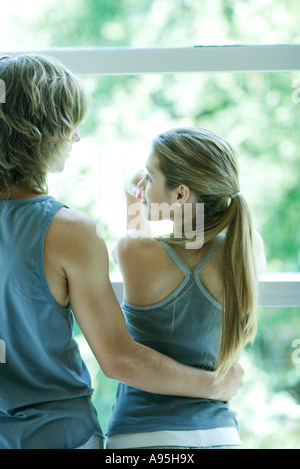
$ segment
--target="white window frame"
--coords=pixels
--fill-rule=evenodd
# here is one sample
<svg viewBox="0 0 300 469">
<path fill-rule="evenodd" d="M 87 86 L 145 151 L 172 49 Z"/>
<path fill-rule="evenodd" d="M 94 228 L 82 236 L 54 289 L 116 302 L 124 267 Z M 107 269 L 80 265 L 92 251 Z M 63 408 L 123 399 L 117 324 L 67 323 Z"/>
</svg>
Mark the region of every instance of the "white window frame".
<svg viewBox="0 0 300 469">
<path fill-rule="evenodd" d="M 300 273 L 269 273 L 259 276 L 259 305 L 262 307 L 300 307 Z M 111 274 L 111 281 L 116 295 L 120 303 L 123 301 L 123 284 L 122 280 L 118 274 Z"/>
<path fill-rule="evenodd" d="M 265 45 L 261 46 L 203 46 L 170 48 L 68 48 L 41 50 L 36 52 L 48 54 L 56 57 L 72 70 L 77 73 L 87 75 L 128 75 L 152 73 L 183 73 L 252 72 L 288 72 L 300 70 L 300 45 Z M 259 302 L 261 306 L 276 307 L 300 307 L 300 273 L 273 273 L 262 275 L 259 280 L 260 292 L 260 298 Z M 121 303 L 123 296 L 123 284 L 120 278 L 112 274 L 111 279 L 116 295 Z M 291 94 L 293 89 L 291 83 Z"/>
<path fill-rule="evenodd" d="M 71 69 L 79 74 L 116 75 L 156 73 L 217 72 L 268 72 L 291 71 L 300 70 L 300 45 L 276 45 L 272 46 L 215 46 L 167 48 L 86 48 L 54 49 L 41 51 L 55 56 Z"/>
</svg>

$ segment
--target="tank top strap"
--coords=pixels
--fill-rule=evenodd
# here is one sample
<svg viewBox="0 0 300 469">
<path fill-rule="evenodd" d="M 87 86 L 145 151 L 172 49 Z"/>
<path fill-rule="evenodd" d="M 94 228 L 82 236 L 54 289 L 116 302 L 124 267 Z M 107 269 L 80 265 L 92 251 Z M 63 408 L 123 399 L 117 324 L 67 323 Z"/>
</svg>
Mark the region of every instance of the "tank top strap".
<svg viewBox="0 0 300 469">
<path fill-rule="evenodd" d="M 173 260 L 186 276 L 190 274 L 191 274 L 191 270 L 189 268 L 185 263 L 183 260 L 177 253 L 171 244 L 163 241 L 161 240 L 158 241 L 163 245 L 170 256 Z"/>
<path fill-rule="evenodd" d="M 199 275 L 200 272 L 213 254 L 221 243 L 225 238 L 225 234 L 224 233 L 220 233 L 220 234 L 215 237 L 217 238 L 214 238 L 212 245 L 204 257 L 198 265 L 194 271 L 194 275 Z"/>
</svg>

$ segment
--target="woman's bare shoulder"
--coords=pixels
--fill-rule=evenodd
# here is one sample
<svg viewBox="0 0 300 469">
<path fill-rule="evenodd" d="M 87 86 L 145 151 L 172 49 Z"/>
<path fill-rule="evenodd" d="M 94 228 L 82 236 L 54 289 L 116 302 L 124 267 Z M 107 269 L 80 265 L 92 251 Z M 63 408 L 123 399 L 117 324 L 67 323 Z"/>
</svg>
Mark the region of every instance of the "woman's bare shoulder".
<svg viewBox="0 0 300 469">
<path fill-rule="evenodd" d="M 155 239 L 151 238 L 139 231 L 135 230 L 130 230 L 125 233 L 118 241 L 116 249 L 118 261 L 122 261 L 126 262 L 129 258 L 131 263 L 134 259 L 136 261 L 140 260 L 144 260 L 150 256 L 155 256 L 159 252 L 161 252 L 162 247 L 160 243 Z"/>
<path fill-rule="evenodd" d="M 257 230 L 253 230 L 253 245 L 256 258 L 257 270 L 258 276 L 266 271 L 267 263 L 264 246 L 264 242 L 262 237 Z"/>
</svg>

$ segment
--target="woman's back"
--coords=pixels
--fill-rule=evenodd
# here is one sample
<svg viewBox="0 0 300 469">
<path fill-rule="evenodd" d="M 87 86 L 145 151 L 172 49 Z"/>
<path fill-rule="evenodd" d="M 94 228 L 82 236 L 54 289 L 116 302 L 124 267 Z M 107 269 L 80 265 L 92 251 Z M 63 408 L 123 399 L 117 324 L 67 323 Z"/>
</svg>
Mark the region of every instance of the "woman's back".
<svg viewBox="0 0 300 469">
<path fill-rule="evenodd" d="M 125 280 L 124 285 L 125 293 L 125 297 L 128 303 L 139 306 L 145 306 L 161 302 L 177 289 L 184 279 L 184 274 L 182 270 L 176 263 L 161 243 L 156 240 L 142 238 L 136 239 L 124 238 L 120 240 L 118 248 L 118 260 Z M 220 262 L 224 239 L 222 238 L 209 258 L 199 273 L 199 279 L 207 291 L 218 303 L 222 303 L 222 282 Z M 208 242 L 200 249 L 194 250 L 190 250 L 177 246 L 173 246 L 173 250 L 186 266 L 189 270 L 194 271 L 212 247 L 213 242 Z"/>
<path fill-rule="evenodd" d="M 219 352 L 222 317 L 222 306 L 208 293 L 201 280 L 201 272 L 222 243 L 224 236 L 220 235 L 202 251 L 194 270 L 190 269 L 170 244 L 152 240 L 132 240 L 133 246 L 127 251 L 123 245 L 123 254 L 119 252 L 119 256 L 122 266 L 126 264 L 126 257 L 130 254 L 131 264 L 140 269 L 140 275 L 132 276 L 125 274 L 125 297 L 123 307 L 128 329 L 135 340 L 183 363 L 207 370 L 213 370 Z M 108 436 L 123 433 L 169 430 L 193 430 L 219 428 L 236 428 L 235 412 L 230 411 L 227 404 L 203 399 L 193 399 L 149 394 L 120 383 L 118 389 L 116 401 L 108 427 Z M 137 301 L 139 293 L 144 300 L 142 306 L 132 302 L 134 293 Z M 144 254 L 138 252 L 142 245 L 149 245 Z M 136 245 L 136 250 L 137 260 L 132 251 Z M 152 247 L 152 257 L 150 251 L 150 243 Z M 150 274 L 151 268 L 152 261 L 152 278 Z M 143 418 L 137 418 L 142 414 Z"/>
</svg>

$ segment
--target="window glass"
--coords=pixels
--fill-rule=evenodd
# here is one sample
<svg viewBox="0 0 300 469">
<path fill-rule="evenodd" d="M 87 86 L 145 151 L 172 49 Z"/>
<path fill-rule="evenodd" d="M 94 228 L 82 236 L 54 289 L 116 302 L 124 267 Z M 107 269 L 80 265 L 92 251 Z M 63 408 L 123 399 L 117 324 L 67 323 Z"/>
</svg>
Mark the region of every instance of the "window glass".
<svg viewBox="0 0 300 469">
<path fill-rule="evenodd" d="M 300 3 L 296 0 L 250 0 L 246 2 L 242 0 L 205 0 L 198 2 L 191 0 L 177 0 L 175 8 L 173 0 L 97 0 L 71 0 L 65 3 L 58 0 L 25 0 L 12 0 L 1 7 L 0 24 L 1 50 L 12 50 L 37 49 L 57 47 L 96 47 L 119 46 L 147 47 L 237 44 L 274 44 L 299 43 L 300 36 L 299 25 Z"/>
<path fill-rule="evenodd" d="M 156 74 L 137 76 L 83 77 L 91 96 L 91 108 L 85 124 L 81 126 L 82 141 L 75 144 L 64 173 L 50 176 L 49 187 L 51 193 L 73 206 L 84 210 L 97 222 L 111 250 L 116 240 L 126 229 L 126 214 L 124 190 L 124 180 L 137 170 L 144 167 L 153 138 L 162 131 L 178 126 L 198 126 L 210 129 L 226 137 L 237 149 L 240 155 L 241 181 L 241 190 L 247 199 L 252 210 L 255 226 L 261 233 L 264 239 L 268 260 L 268 271 L 274 272 L 300 271 L 300 222 L 298 214 L 300 203 L 299 175 L 300 171 L 299 143 L 300 107 L 300 77 L 297 73 L 195 74 L 162 75 Z"/>
<path fill-rule="evenodd" d="M 260 322 L 259 331 L 254 346 L 249 348 L 244 352 L 241 362 L 245 371 L 245 384 L 241 391 L 232 401 L 232 407 L 238 411 L 240 422 L 240 432 L 241 438 L 246 448 L 273 449 L 293 449 L 300 448 L 300 387 L 300 327 L 299 308 L 260 308 Z"/>
</svg>

